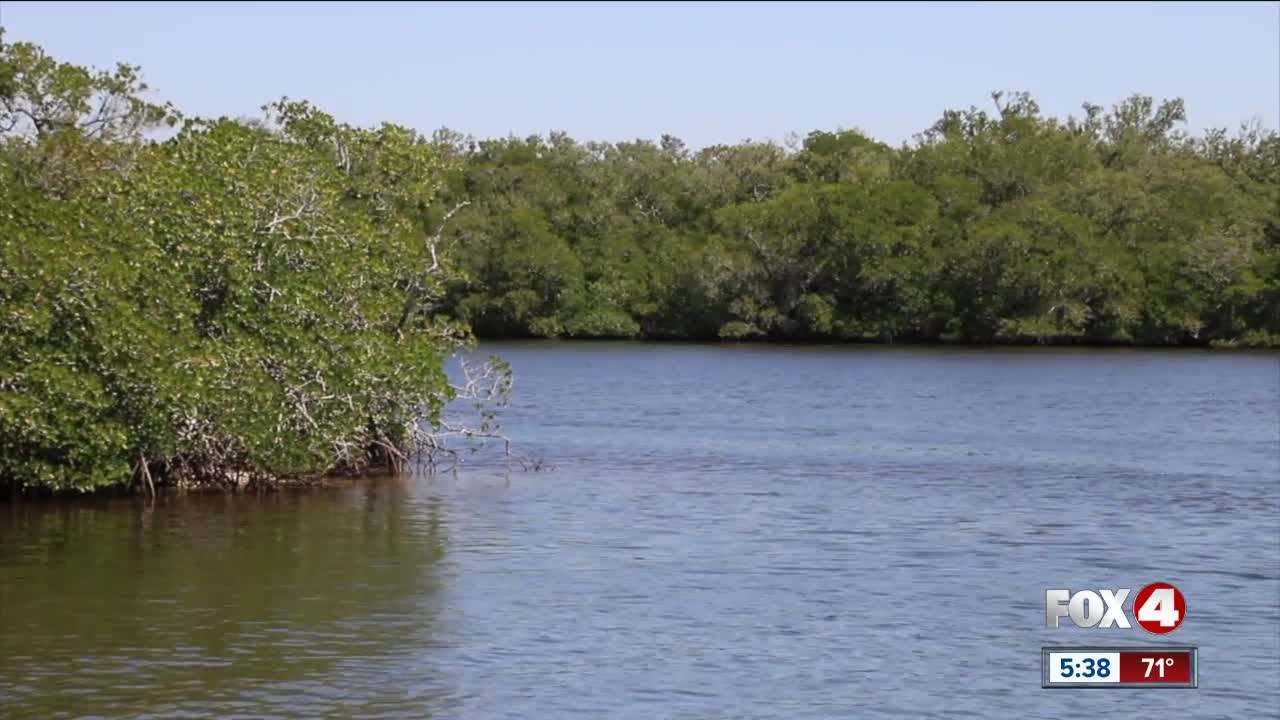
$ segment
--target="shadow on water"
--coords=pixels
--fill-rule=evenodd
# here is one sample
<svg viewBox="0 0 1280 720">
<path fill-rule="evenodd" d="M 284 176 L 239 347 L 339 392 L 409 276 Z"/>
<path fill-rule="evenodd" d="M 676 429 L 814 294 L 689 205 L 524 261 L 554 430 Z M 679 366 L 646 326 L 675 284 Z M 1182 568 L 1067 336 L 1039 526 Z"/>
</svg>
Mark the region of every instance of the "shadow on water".
<svg viewBox="0 0 1280 720">
<path fill-rule="evenodd" d="M 0 716 L 13 717 L 149 716 L 153 717 L 224 716 L 240 713 L 315 716 L 339 708 L 353 715 L 426 717 L 449 707 L 451 688 L 422 664 L 421 651 L 435 645 L 441 561 L 448 545 L 445 507 L 438 497 L 414 497 L 411 482 L 383 481 L 260 496 L 172 495 L 150 503 L 130 498 L 100 498 L 81 503 L 19 503 L 0 507 Z M 402 675 L 393 692 L 375 678 Z"/>
</svg>

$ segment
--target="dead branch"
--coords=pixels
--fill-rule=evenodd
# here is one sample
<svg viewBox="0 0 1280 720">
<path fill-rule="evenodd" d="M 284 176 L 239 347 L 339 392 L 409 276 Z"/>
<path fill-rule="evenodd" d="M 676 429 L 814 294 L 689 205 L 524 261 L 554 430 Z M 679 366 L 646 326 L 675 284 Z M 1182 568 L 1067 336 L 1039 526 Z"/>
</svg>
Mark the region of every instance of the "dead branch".
<svg viewBox="0 0 1280 720">
<path fill-rule="evenodd" d="M 396 329 L 397 336 L 401 336 L 408 324 L 421 308 L 423 301 L 427 299 L 427 292 L 431 285 L 431 278 L 440 271 L 441 265 L 438 249 L 448 222 L 457 212 L 470 205 L 470 201 L 465 200 L 459 202 L 445 214 L 435 232 L 425 238 L 425 249 L 432 262 L 426 268 L 422 278 L 414 283 L 410 289 Z"/>
<path fill-rule="evenodd" d="M 450 219 L 459 211 L 470 205 L 470 201 L 464 200 L 458 203 L 446 213 L 435 232 L 427 238 L 426 245 L 429 254 L 431 258 L 431 264 L 427 269 L 427 274 L 433 274 L 439 270 L 440 266 L 437 249 L 442 239 L 444 231 Z"/>
<path fill-rule="evenodd" d="M 512 457 L 510 438 L 500 431 L 497 416 L 498 410 L 508 402 L 514 384 L 510 370 L 501 360 L 493 359 L 479 364 L 463 359 L 461 363 L 462 378 L 460 383 L 450 385 L 453 396 L 452 405 L 469 404 L 473 416 L 466 418 L 445 417 L 435 426 L 417 426 L 413 428 L 411 444 L 419 462 L 426 465 L 429 472 L 436 472 L 443 461 L 449 470 L 463 462 L 463 451 L 477 452 L 491 442 L 501 441 L 504 455 L 509 464 Z"/>
</svg>

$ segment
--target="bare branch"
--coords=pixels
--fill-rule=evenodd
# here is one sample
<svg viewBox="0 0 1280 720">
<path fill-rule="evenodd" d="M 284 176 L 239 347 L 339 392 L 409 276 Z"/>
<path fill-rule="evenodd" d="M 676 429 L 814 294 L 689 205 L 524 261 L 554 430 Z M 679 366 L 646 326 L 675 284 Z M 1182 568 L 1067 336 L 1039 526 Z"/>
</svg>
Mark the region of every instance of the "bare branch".
<svg viewBox="0 0 1280 720">
<path fill-rule="evenodd" d="M 462 359 L 462 379 L 460 383 L 451 385 L 454 406 L 461 402 L 470 405 L 475 416 L 467 420 L 445 418 L 435 427 L 415 427 L 412 438 L 413 452 L 431 471 L 435 471 L 443 459 L 451 467 L 461 463 L 463 450 L 477 452 L 491 441 L 502 441 L 503 455 L 509 462 L 512 457 L 510 438 L 501 432 L 496 420 L 498 409 L 508 402 L 513 385 L 512 375 L 508 366 L 495 357 L 486 362 L 478 364 Z M 462 440 L 461 448 L 450 444 L 452 440 Z"/>
<path fill-rule="evenodd" d="M 427 269 L 427 274 L 433 274 L 439 270 L 440 266 L 437 249 L 442 239 L 445 228 L 450 219 L 459 211 L 470 205 L 470 201 L 464 200 L 458 203 L 446 213 L 435 233 L 428 237 L 426 242 L 426 246 L 431 259 L 431 264 Z"/>
<path fill-rule="evenodd" d="M 457 212 L 470 205 L 470 201 L 465 200 L 459 202 L 445 214 L 435 232 L 425 239 L 425 248 L 431 259 L 431 263 L 425 270 L 423 278 L 414 284 L 410 290 L 396 328 L 396 335 L 402 337 L 405 329 L 411 320 L 420 309 L 427 294 L 427 290 L 430 286 L 429 278 L 439 273 L 441 266 L 438 248 L 442 240 L 444 231 L 449 221 Z"/>
</svg>

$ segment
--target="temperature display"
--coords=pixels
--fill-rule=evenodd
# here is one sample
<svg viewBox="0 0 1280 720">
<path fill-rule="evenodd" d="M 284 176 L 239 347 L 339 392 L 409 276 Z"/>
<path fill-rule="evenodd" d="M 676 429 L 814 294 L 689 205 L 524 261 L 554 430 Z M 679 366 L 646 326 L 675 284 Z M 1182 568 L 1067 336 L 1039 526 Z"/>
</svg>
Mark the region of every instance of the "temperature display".
<svg viewBox="0 0 1280 720">
<path fill-rule="evenodd" d="M 1193 647 L 1042 647 L 1042 687 L 1196 687 L 1198 683 L 1198 649 Z"/>
</svg>

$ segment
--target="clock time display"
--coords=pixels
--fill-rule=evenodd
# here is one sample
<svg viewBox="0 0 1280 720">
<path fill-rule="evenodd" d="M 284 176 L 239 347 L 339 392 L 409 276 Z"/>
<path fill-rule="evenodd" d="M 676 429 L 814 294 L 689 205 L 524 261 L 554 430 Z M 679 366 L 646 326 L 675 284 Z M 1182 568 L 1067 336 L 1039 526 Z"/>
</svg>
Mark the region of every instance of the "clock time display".
<svg viewBox="0 0 1280 720">
<path fill-rule="evenodd" d="M 1050 683 L 1119 683 L 1118 670 L 1121 655 L 1117 652 L 1078 652 L 1052 652 L 1049 657 Z"/>
</svg>

